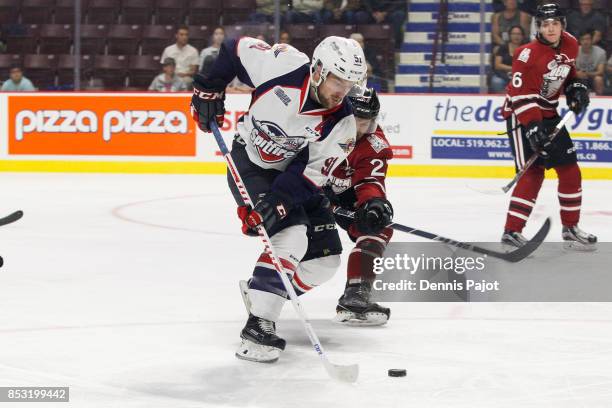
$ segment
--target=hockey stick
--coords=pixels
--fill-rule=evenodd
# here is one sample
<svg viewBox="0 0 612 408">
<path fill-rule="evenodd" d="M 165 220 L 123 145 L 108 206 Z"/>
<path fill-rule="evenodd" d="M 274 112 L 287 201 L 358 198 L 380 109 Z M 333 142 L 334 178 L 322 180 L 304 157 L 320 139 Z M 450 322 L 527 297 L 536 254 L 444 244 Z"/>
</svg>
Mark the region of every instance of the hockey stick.
<svg viewBox="0 0 612 408">
<path fill-rule="evenodd" d="M 533 153 L 529 159 L 521 169 L 509 183 L 502 188 L 503 192 L 506 193 L 510 190 L 533 164 L 537 160 L 539 156 L 537 153 Z M 554 130 L 550 136 L 550 142 L 556 137 L 563 127 L 569 120 L 573 115 L 573 113 L 570 109 L 564 116 L 558 124 L 556 125 Z"/>
<path fill-rule="evenodd" d="M 414 228 L 395 223 L 388 225 L 393 229 L 436 241 L 442 242 L 452 246 L 483 254 L 510 262 L 518 262 L 525 258 L 535 251 L 545 239 L 549 231 L 551 222 L 549 217 L 547 218 L 541 228 L 527 244 L 511 252 L 501 252 L 488 249 L 472 244 L 461 242 L 432 233 Z M 338 207 L 334 208 L 334 214 L 350 219 L 355 219 L 355 212 Z"/>
<path fill-rule="evenodd" d="M 2 218 L 0 218 L 0 226 L 3 226 L 17 221 L 22 218 L 23 214 L 23 211 L 19 210 L 18 210 Z"/>
<path fill-rule="evenodd" d="M 340 365 L 331 363 L 328 358 L 319 339 L 306 315 L 305 311 L 292 285 L 282 267 L 280 259 L 276 254 L 266 230 L 260 226 L 258 232 L 264 244 L 265 250 L 269 255 L 276 270 L 288 294 L 295 311 L 301 321 L 314 349 L 319 355 L 328 374 L 333 378 L 340 381 L 349 382 L 356 382 L 360 368 L 357 364 L 347 365 Z M 249 195 L 216 123 L 211 122 L 210 126 L 219 148 L 225 160 L 229 170 L 242 198 L 247 205 L 254 206 L 253 202 Z"/>
</svg>

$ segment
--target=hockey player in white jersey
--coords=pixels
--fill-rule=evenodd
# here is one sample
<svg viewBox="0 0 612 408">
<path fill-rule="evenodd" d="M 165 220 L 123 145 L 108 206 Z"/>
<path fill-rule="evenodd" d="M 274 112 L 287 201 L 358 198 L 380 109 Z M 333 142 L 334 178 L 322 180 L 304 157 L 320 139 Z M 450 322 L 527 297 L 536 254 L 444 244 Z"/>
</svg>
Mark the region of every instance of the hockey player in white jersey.
<svg viewBox="0 0 612 408">
<path fill-rule="evenodd" d="M 224 88 L 234 77 L 254 88 L 248 112 L 239 120 L 231 154 L 246 187 L 255 204 L 253 208 L 245 206 L 229 173 L 228 184 L 237 203 L 243 232 L 248 235 L 256 235 L 256 228 L 261 225 L 267 230 L 274 248 L 297 293 L 302 294 L 330 279 L 340 264 L 341 245 L 329 204 L 321 189 L 331 173 L 345 158 L 355 145 L 356 125 L 351 106 L 346 97 L 350 90 L 365 79 L 366 65 L 362 49 L 354 40 L 338 37 L 327 37 L 316 48 L 311 62 L 306 55 L 286 44 L 269 45 L 258 39 L 245 37 L 223 43 L 217 60 L 206 76 L 195 75 L 192 114 L 202 131 L 209 132 L 211 120 L 222 126 L 224 114 Z M 241 336 L 242 342 L 235 356 L 251 361 L 272 362 L 277 360 L 286 342 L 276 335 L 276 323 L 288 295 L 267 253 L 262 252 L 256 261 L 248 291 L 250 314 Z"/>
</svg>

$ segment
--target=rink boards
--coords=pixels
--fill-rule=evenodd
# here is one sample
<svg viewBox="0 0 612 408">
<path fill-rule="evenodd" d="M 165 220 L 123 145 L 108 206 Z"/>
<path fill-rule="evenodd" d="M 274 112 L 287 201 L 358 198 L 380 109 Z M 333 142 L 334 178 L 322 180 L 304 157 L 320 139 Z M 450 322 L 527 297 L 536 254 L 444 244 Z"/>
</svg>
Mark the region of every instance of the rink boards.
<svg viewBox="0 0 612 408">
<path fill-rule="evenodd" d="M 11 171 L 169 173 L 224 173 L 225 166 L 211 135 L 204 134 L 192 124 L 189 111 L 190 94 L 102 93 L 2 93 L 0 97 L 0 171 Z M 505 131 L 505 123 L 501 115 L 502 96 L 492 95 L 420 94 L 382 94 L 379 121 L 392 146 L 395 156 L 390 167 L 390 176 L 447 177 L 509 177 L 514 171 L 508 136 L 498 134 Z M 585 178 L 612 179 L 612 98 L 593 98 L 586 113 L 571 121 L 569 130 L 575 142 Z M 227 142 L 231 141 L 237 120 L 249 106 L 250 95 L 228 95 L 226 102 L 226 121 L 222 129 Z M 452 82 L 452 78 L 440 67 L 440 79 Z M 419 73 L 410 73 L 410 77 L 420 77 Z M 563 99 L 559 106 L 565 107 Z"/>
</svg>

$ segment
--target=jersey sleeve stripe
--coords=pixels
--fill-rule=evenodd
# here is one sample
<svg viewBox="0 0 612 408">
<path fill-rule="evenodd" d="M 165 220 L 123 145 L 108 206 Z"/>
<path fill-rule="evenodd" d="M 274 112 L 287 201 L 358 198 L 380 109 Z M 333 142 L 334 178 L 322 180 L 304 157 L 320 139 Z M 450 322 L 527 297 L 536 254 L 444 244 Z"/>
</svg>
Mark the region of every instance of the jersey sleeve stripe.
<svg viewBox="0 0 612 408">
<path fill-rule="evenodd" d="M 519 115 L 524 112 L 530 109 L 539 108 L 540 106 L 536 103 L 530 103 L 515 109 L 514 110 L 515 114 Z"/>
</svg>

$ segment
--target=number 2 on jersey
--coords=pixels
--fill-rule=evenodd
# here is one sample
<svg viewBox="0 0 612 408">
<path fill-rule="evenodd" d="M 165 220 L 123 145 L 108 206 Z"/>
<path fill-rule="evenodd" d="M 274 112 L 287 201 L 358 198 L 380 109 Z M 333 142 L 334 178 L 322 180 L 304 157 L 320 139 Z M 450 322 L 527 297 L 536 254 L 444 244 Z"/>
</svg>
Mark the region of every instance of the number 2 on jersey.
<svg viewBox="0 0 612 408">
<path fill-rule="evenodd" d="M 384 173 L 379 171 L 383 168 L 384 164 L 383 160 L 379 159 L 372 159 L 370 163 L 375 166 L 372 170 L 371 175 L 375 177 L 384 177 L 385 175 Z"/>
</svg>

